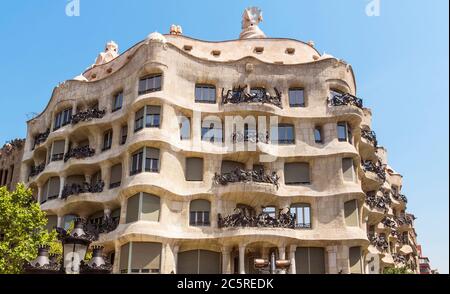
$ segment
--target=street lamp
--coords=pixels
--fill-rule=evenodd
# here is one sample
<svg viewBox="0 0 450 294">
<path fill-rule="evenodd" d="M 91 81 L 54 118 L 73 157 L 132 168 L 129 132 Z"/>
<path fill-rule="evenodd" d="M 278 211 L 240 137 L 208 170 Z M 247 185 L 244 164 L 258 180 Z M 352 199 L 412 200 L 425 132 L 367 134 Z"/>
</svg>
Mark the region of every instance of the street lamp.
<svg viewBox="0 0 450 294">
<path fill-rule="evenodd" d="M 111 273 L 112 269 L 112 265 L 107 261 L 106 262 L 103 256 L 103 251 L 104 247 L 102 246 L 93 246 L 93 252 L 91 260 L 88 262 L 81 261 L 81 273 L 84 274 L 107 274 Z"/>
<path fill-rule="evenodd" d="M 38 245 L 38 254 L 37 258 L 30 262 L 28 262 L 24 265 L 24 269 L 25 273 L 32 274 L 58 274 L 62 273 L 60 265 L 56 261 L 55 259 L 51 257 L 49 259 L 49 246 L 43 245 Z"/>
<path fill-rule="evenodd" d="M 63 246 L 63 266 L 67 274 L 78 274 L 80 271 L 80 264 L 84 259 L 88 248 L 90 244 L 95 238 L 94 236 L 85 232 L 83 228 L 85 221 L 81 218 L 76 218 L 74 221 L 74 229 L 68 234 L 64 229 L 58 228 L 58 237 L 61 241 Z"/>
<path fill-rule="evenodd" d="M 254 265 L 256 269 L 262 272 L 267 272 L 271 274 L 275 274 L 279 273 L 284 272 L 291 266 L 291 262 L 288 260 L 284 260 L 278 259 L 277 261 L 275 251 L 272 251 L 270 255 L 270 260 L 264 259 L 255 259 L 254 261 Z"/>
</svg>

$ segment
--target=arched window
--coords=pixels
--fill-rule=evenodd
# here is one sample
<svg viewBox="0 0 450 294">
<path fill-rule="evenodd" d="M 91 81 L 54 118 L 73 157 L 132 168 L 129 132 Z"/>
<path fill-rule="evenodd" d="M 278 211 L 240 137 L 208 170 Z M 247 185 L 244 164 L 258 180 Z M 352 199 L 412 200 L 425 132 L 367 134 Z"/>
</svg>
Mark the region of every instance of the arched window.
<svg viewBox="0 0 450 294">
<path fill-rule="evenodd" d="M 154 195 L 142 192 L 127 199 L 126 223 L 130 223 L 142 220 L 158 222 L 160 215 L 160 198 Z"/>
<path fill-rule="evenodd" d="M 191 226 L 210 226 L 210 215 L 211 205 L 209 201 L 208 200 L 198 199 L 200 200 L 195 200 L 191 201 L 190 206 L 190 220 L 189 222 Z"/>
</svg>

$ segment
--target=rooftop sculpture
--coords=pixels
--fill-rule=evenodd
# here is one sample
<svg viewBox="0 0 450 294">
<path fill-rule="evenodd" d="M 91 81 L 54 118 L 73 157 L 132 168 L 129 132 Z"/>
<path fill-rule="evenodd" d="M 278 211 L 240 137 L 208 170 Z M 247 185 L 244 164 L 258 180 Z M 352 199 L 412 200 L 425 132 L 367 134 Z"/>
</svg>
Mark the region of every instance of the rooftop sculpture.
<svg viewBox="0 0 450 294">
<path fill-rule="evenodd" d="M 252 7 L 245 9 L 242 18 L 242 31 L 240 35 L 240 39 L 259 38 L 266 38 L 266 36 L 262 30 L 258 26 L 259 23 L 263 21 L 262 10 L 256 7 Z"/>
</svg>

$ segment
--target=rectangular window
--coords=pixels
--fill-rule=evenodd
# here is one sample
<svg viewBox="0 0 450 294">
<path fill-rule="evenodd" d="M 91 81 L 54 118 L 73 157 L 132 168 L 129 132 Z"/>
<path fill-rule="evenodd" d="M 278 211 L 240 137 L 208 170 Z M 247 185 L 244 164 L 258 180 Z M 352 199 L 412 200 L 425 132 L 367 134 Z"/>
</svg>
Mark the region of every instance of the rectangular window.
<svg viewBox="0 0 450 294">
<path fill-rule="evenodd" d="M 293 144 L 295 143 L 294 130 L 294 126 L 292 125 L 281 125 L 281 124 L 278 126 L 272 127 L 271 138 L 272 143 L 277 144 Z"/>
<path fill-rule="evenodd" d="M 59 197 L 60 191 L 60 181 L 59 177 L 53 177 L 48 180 L 48 185 L 47 192 L 48 190 L 47 200 L 51 200 L 56 199 Z"/>
<path fill-rule="evenodd" d="M 201 158 L 187 158 L 186 161 L 186 171 L 185 175 L 186 181 L 203 181 L 203 159 Z"/>
<path fill-rule="evenodd" d="M 203 142 L 204 141 L 208 141 L 212 143 L 217 142 L 223 142 L 223 140 L 222 125 L 218 123 L 220 122 L 215 122 L 211 121 L 211 122 L 204 121 L 202 124 L 201 134 Z"/>
<path fill-rule="evenodd" d="M 113 105 L 112 112 L 113 112 L 117 111 L 121 109 L 123 104 L 123 93 L 122 91 L 118 93 L 114 96 Z"/>
<path fill-rule="evenodd" d="M 180 139 L 183 140 L 190 140 L 191 127 L 190 118 L 186 117 L 182 117 L 181 119 L 180 128 Z"/>
<path fill-rule="evenodd" d="M 357 200 L 352 200 L 344 203 L 344 208 L 345 222 L 347 226 L 359 227 L 358 214 L 358 207 Z"/>
<path fill-rule="evenodd" d="M 310 175 L 310 168 L 309 163 L 285 163 L 284 170 L 285 184 L 288 185 L 311 184 Z"/>
<path fill-rule="evenodd" d="M 149 128 L 156 128 L 160 127 L 160 117 L 161 107 L 159 106 L 146 106 L 146 127 Z"/>
<path fill-rule="evenodd" d="M 114 165 L 111 169 L 110 184 L 110 189 L 116 188 L 120 186 L 121 185 L 122 175 L 122 164 L 116 164 L 118 165 Z"/>
<path fill-rule="evenodd" d="M 65 141 L 63 140 L 61 140 L 53 142 L 52 153 L 51 161 L 58 161 L 63 160 L 64 156 L 65 145 Z"/>
<path fill-rule="evenodd" d="M 142 148 L 141 150 L 137 152 L 132 155 L 132 163 L 130 175 L 135 175 L 142 172 L 143 171 L 142 167 L 144 150 Z"/>
<path fill-rule="evenodd" d="M 290 210 L 291 214 L 295 214 L 296 219 L 296 223 L 295 224 L 297 228 L 310 228 L 312 227 L 311 222 L 311 208 L 309 204 L 303 203 L 298 203 L 300 204 L 296 204 L 292 205 Z"/>
<path fill-rule="evenodd" d="M 103 146 L 102 151 L 105 151 L 111 149 L 112 144 L 113 132 L 112 130 L 109 130 L 104 133 Z"/>
<path fill-rule="evenodd" d="M 348 141 L 348 131 L 347 127 L 348 127 L 346 122 L 339 122 L 337 125 L 337 129 L 338 139 L 340 142 L 344 142 Z"/>
<path fill-rule="evenodd" d="M 266 89 L 262 87 L 254 87 L 256 88 L 251 88 L 250 93 L 253 96 L 260 98 L 265 97 L 267 92 L 266 93 Z"/>
<path fill-rule="evenodd" d="M 212 104 L 216 103 L 216 87 L 213 85 L 196 85 L 195 88 L 195 101 L 199 103 L 212 103 Z"/>
<path fill-rule="evenodd" d="M 190 225 L 193 226 L 209 226 L 210 224 L 210 212 L 208 211 L 191 211 L 190 214 Z"/>
<path fill-rule="evenodd" d="M 293 88 L 289 90 L 289 99 L 290 107 L 305 107 L 304 90 L 305 89 L 297 88 Z"/>
<path fill-rule="evenodd" d="M 54 123 L 54 127 L 53 129 L 54 131 L 70 123 L 72 118 L 72 108 L 68 108 L 56 114 Z"/>
<path fill-rule="evenodd" d="M 148 172 L 159 172 L 159 150 L 154 148 L 148 148 L 147 146 L 146 150 L 145 165 L 145 171 Z"/>
<path fill-rule="evenodd" d="M 126 142 L 127 141 L 128 127 L 129 126 L 125 125 L 121 127 L 121 128 L 120 145 L 124 145 Z"/>
<path fill-rule="evenodd" d="M 344 181 L 354 181 L 354 168 L 353 159 L 351 158 L 343 158 L 342 161 L 342 169 L 343 173 Z"/>
<path fill-rule="evenodd" d="M 263 209 L 263 213 L 264 213 L 271 217 L 272 218 L 276 218 L 276 208 L 272 206 L 268 207 L 264 207 Z"/>
<path fill-rule="evenodd" d="M 135 132 L 139 131 L 139 130 L 143 129 L 144 125 L 144 118 L 145 106 L 135 113 L 135 129 L 134 127 Z"/>
<path fill-rule="evenodd" d="M 357 246 L 359 247 L 353 247 L 349 248 L 349 255 L 350 273 L 353 274 L 360 274 L 364 273 L 362 272 L 361 253 L 361 247 Z"/>
<path fill-rule="evenodd" d="M 322 127 L 318 126 L 317 125 L 314 129 L 314 135 L 315 143 L 322 144 L 323 142 Z"/>
<path fill-rule="evenodd" d="M 315 247 L 298 247 L 295 254 L 296 266 L 296 274 L 325 274 L 325 251 L 323 248 Z"/>
<path fill-rule="evenodd" d="M 161 91 L 161 89 L 162 75 L 158 74 L 160 75 L 153 75 L 145 77 L 140 79 L 139 84 L 138 94 L 141 95 L 148 93 L 159 91 Z"/>
</svg>

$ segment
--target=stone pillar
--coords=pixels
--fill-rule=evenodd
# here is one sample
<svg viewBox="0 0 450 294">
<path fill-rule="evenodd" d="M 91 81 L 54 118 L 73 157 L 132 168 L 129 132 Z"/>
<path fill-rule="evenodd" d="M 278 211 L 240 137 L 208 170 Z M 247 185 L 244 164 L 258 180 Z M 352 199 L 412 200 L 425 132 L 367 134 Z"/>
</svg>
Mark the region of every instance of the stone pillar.
<svg viewBox="0 0 450 294">
<path fill-rule="evenodd" d="M 337 247 L 337 272 L 342 274 L 346 274 L 350 273 L 349 258 L 349 246 L 345 245 L 340 245 L 338 246 Z"/>
<path fill-rule="evenodd" d="M 125 152 L 122 162 L 122 186 L 124 185 L 125 179 L 127 179 L 128 178 L 130 174 L 129 169 L 130 171 L 130 158 L 131 154 L 129 152 Z"/>
<path fill-rule="evenodd" d="M 337 267 L 337 246 L 327 246 L 325 250 L 326 250 L 327 256 L 326 262 L 327 266 L 326 271 L 327 274 L 337 274 L 339 271 Z"/>
<path fill-rule="evenodd" d="M 60 188 L 59 197 L 57 198 L 61 198 L 62 197 L 62 193 L 64 189 L 66 182 L 66 177 L 62 175 L 61 174 L 60 181 Z"/>
<path fill-rule="evenodd" d="M 242 244 L 240 244 L 239 247 L 239 274 L 245 274 L 245 252 L 246 246 Z"/>
<path fill-rule="evenodd" d="M 297 247 L 297 245 L 290 245 L 289 248 L 289 256 L 291 265 L 290 268 L 289 273 L 292 274 L 296 274 L 296 260 L 295 256 Z"/>
<path fill-rule="evenodd" d="M 179 245 L 173 245 L 172 251 L 173 257 L 173 273 L 176 274 L 177 274 L 178 263 L 178 259 Z"/>
<path fill-rule="evenodd" d="M 57 218 L 57 227 L 63 227 L 64 223 L 63 224 L 64 220 L 63 221 L 64 216 L 62 216 L 58 215 Z"/>
<path fill-rule="evenodd" d="M 115 246 L 115 253 L 113 269 L 113 273 L 115 274 L 119 274 L 120 272 L 120 259 L 121 247 L 116 239 Z"/>
<path fill-rule="evenodd" d="M 224 247 L 226 246 L 222 247 L 222 274 L 231 274 L 231 248 L 229 247 Z"/>
<path fill-rule="evenodd" d="M 119 124 L 115 124 L 112 129 L 113 129 L 112 147 L 110 148 L 114 150 L 117 146 L 118 148 L 121 138 L 121 125 Z"/>
<path fill-rule="evenodd" d="M 102 164 L 101 166 L 101 170 L 102 180 L 104 181 L 105 185 L 105 186 L 104 190 L 108 190 L 110 185 L 111 169 L 110 165 L 108 164 Z"/>
<path fill-rule="evenodd" d="M 67 138 L 65 139 L 64 154 L 67 154 L 69 150 L 70 140 L 71 139 Z"/>
<path fill-rule="evenodd" d="M 167 270 L 170 268 L 167 265 L 167 256 L 170 255 L 167 251 L 171 251 L 170 249 L 170 245 L 168 244 L 163 243 L 162 246 L 161 250 L 160 263 L 160 273 L 163 274 L 168 274 Z"/>
<path fill-rule="evenodd" d="M 278 247 L 278 259 L 283 260 L 287 259 L 286 258 L 286 246 L 283 244 Z M 281 269 L 280 274 L 286 274 L 286 270 L 282 270 Z"/>
<path fill-rule="evenodd" d="M 39 203 L 41 203 L 42 195 L 41 196 L 42 192 L 42 186 L 40 185 L 38 185 L 38 190 L 37 199 L 37 203 L 41 204 Z"/>
</svg>

